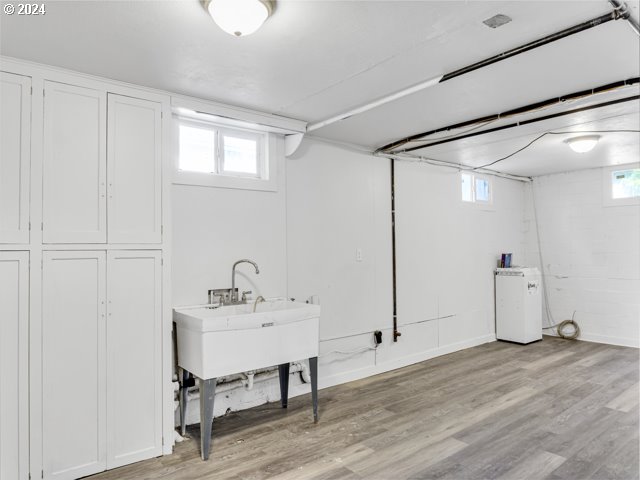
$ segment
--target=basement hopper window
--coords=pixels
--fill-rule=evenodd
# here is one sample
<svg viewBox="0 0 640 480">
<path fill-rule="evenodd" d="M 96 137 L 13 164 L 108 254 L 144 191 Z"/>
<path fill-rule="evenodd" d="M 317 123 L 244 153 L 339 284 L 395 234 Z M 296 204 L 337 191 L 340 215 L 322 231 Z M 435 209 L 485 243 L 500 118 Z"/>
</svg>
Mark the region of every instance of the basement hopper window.
<svg viewBox="0 0 640 480">
<path fill-rule="evenodd" d="M 640 197 L 640 168 L 635 169 L 619 170 L 615 170 L 611 173 L 612 191 L 612 199 L 624 199 Z"/>
<path fill-rule="evenodd" d="M 633 165 L 625 165 L 621 166 L 617 166 L 604 169 L 603 180 L 604 204 L 607 206 L 630 205 L 640 204 L 640 167 Z"/>
<path fill-rule="evenodd" d="M 492 204 L 492 190 L 491 181 L 489 178 L 469 173 L 461 173 L 461 197 L 462 201 L 470 203 L 487 204 Z"/>
<path fill-rule="evenodd" d="M 275 191 L 275 169 L 269 166 L 269 134 L 265 132 L 229 127 L 195 119 L 177 117 L 177 153 L 176 172 L 174 176 L 174 183 L 182 184 L 257 190 Z"/>
</svg>

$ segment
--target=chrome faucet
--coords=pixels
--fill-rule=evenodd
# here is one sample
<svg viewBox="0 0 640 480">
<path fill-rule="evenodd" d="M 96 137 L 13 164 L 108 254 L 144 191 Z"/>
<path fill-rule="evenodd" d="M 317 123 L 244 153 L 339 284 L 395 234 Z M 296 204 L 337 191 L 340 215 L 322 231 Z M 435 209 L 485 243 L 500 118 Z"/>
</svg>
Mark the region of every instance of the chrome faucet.
<svg viewBox="0 0 640 480">
<path fill-rule="evenodd" d="M 259 268 L 257 264 L 253 261 L 248 259 L 242 259 L 237 261 L 233 264 L 232 271 L 232 282 L 230 303 L 235 304 L 239 303 L 238 294 L 235 288 L 235 282 L 236 266 L 241 263 L 248 263 L 252 264 L 255 269 L 255 273 L 259 275 Z M 246 303 L 246 296 L 244 299 L 244 303 Z"/>
</svg>

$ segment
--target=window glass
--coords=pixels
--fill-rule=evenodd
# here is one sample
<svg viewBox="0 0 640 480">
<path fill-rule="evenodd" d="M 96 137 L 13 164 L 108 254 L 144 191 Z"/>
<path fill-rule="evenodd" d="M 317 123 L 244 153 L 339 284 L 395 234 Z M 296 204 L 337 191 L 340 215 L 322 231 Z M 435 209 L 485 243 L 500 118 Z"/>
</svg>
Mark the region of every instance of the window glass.
<svg viewBox="0 0 640 480">
<path fill-rule="evenodd" d="M 179 170 L 209 173 L 215 173 L 215 130 L 188 125 L 181 124 L 179 128 Z"/>
<path fill-rule="evenodd" d="M 473 202 L 473 190 L 472 176 L 468 174 L 461 174 L 462 188 L 462 200 L 468 202 Z"/>
<path fill-rule="evenodd" d="M 223 142 L 224 147 L 223 156 L 223 164 L 222 171 L 247 174 L 257 176 L 259 172 L 258 169 L 258 142 L 254 139 L 241 138 L 228 135 L 224 135 Z"/>
<path fill-rule="evenodd" d="M 490 183 L 488 179 L 475 178 L 475 195 L 476 201 L 483 202 L 490 202 Z"/>
<path fill-rule="evenodd" d="M 612 199 L 620 199 L 640 197 L 640 169 L 627 169 L 629 170 L 613 171 L 612 174 Z"/>
</svg>

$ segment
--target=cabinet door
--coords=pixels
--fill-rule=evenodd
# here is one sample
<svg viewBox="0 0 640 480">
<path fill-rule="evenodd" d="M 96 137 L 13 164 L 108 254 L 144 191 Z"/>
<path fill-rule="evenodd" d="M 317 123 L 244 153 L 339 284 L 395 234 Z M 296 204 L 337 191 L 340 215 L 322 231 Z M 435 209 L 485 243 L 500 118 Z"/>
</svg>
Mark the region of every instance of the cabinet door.
<svg viewBox="0 0 640 480">
<path fill-rule="evenodd" d="M 0 243 L 29 243 L 29 193 L 30 171 L 30 119 L 31 79 L 27 77 L 5 73 L 0 73 L 0 227 Z"/>
<path fill-rule="evenodd" d="M 99 91 L 51 82 L 45 82 L 44 118 L 43 213 L 43 243 L 106 243 L 106 94 Z"/>
<path fill-rule="evenodd" d="M 108 253 L 107 274 L 108 307 L 107 313 L 107 468 L 113 468 L 162 454 L 162 418 L 161 333 L 162 322 L 161 299 L 161 253 L 156 251 L 113 251 Z"/>
<path fill-rule="evenodd" d="M 28 330 L 29 285 L 28 270 L 29 256 L 28 252 L 0 252 L 0 480 L 27 479 L 29 474 L 28 429 Z"/>
<path fill-rule="evenodd" d="M 108 235 L 109 243 L 161 243 L 161 109 L 159 103 L 112 94 L 108 94 L 108 141 L 107 145 L 108 159 Z"/>
<path fill-rule="evenodd" d="M 43 464 L 44 478 L 73 479 L 101 471 L 106 468 L 106 393 L 105 277 L 106 252 L 64 252 L 44 251 L 43 255 L 42 308 L 42 392 Z"/>
</svg>

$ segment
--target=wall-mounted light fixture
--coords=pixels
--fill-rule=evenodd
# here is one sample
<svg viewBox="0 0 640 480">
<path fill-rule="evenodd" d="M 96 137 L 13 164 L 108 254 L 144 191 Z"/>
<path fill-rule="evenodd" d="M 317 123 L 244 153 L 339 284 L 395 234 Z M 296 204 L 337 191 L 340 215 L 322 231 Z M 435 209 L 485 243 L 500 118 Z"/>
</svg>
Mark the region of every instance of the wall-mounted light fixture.
<svg viewBox="0 0 640 480">
<path fill-rule="evenodd" d="M 584 136 L 580 136 L 567 139 L 566 142 L 573 151 L 577 153 L 585 153 L 591 151 L 595 147 L 601 137 L 597 135 L 586 135 Z"/>
<path fill-rule="evenodd" d="M 244 36 L 249 35 L 257 31 L 272 13 L 274 9 L 275 1 L 269 0 L 205 0 L 205 6 L 209 13 L 217 25 L 224 31 L 235 36 Z"/>
</svg>

